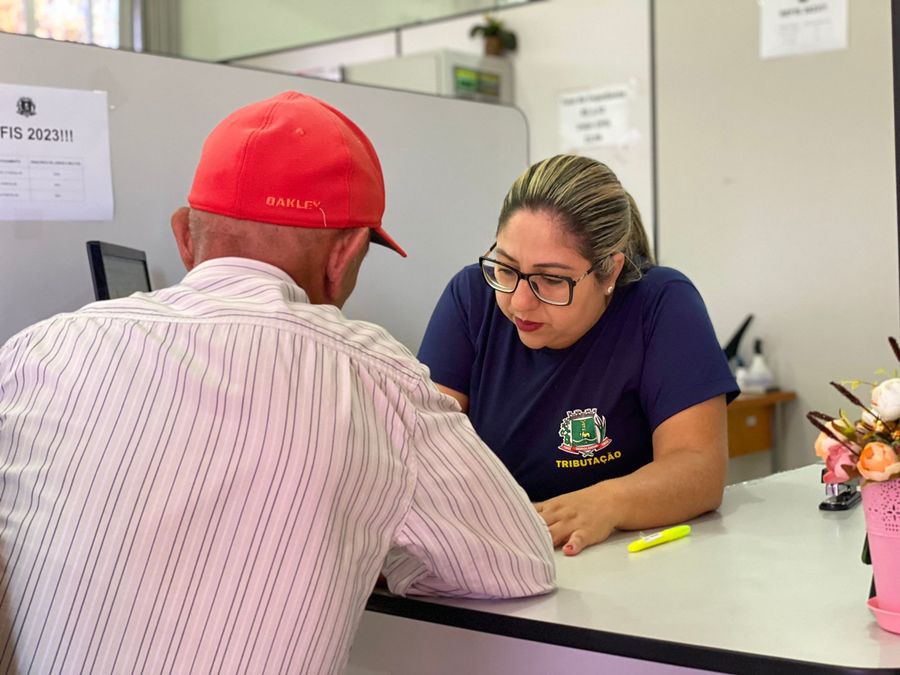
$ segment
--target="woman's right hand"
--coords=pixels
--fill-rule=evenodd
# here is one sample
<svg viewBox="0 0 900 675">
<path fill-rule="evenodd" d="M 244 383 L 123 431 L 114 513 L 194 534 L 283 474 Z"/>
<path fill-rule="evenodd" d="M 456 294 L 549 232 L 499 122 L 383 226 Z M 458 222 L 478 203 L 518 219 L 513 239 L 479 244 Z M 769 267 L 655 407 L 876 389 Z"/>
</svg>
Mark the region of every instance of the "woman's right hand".
<svg viewBox="0 0 900 675">
<path fill-rule="evenodd" d="M 534 505 L 549 528 L 555 547 L 562 547 L 563 553 L 569 556 L 576 555 L 587 547 L 601 542 L 608 538 L 616 526 L 614 510 L 603 497 L 603 488 L 600 483 L 583 489 L 563 494 Z"/>
</svg>

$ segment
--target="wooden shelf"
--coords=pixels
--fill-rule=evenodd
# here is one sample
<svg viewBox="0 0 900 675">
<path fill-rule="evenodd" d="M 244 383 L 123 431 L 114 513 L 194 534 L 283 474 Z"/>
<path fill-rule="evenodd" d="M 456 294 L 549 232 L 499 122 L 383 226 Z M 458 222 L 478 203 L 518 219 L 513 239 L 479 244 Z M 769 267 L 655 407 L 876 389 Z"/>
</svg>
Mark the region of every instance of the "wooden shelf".
<svg viewBox="0 0 900 675">
<path fill-rule="evenodd" d="M 792 391 L 778 390 L 761 394 L 742 393 L 727 407 L 728 425 L 729 457 L 735 457 L 770 450 L 774 444 L 774 426 L 775 408 L 779 404 L 796 399 L 796 393 Z"/>
<path fill-rule="evenodd" d="M 760 405 L 771 405 L 782 402 L 796 399 L 796 393 L 792 391 L 779 390 L 763 393 L 765 394 L 742 393 L 729 405 L 728 410 L 750 407 L 756 407 Z"/>
</svg>

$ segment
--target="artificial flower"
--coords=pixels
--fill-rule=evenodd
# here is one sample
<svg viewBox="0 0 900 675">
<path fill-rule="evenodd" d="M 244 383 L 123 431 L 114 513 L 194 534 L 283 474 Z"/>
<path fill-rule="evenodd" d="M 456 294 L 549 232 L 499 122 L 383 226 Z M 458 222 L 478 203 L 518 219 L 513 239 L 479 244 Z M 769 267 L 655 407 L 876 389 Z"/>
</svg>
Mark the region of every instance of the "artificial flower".
<svg viewBox="0 0 900 675">
<path fill-rule="evenodd" d="M 860 447 L 854 443 L 840 443 L 832 441 L 827 456 L 825 457 L 826 471 L 822 478 L 825 483 L 842 483 L 857 477 L 858 473 L 856 463 Z"/>
<path fill-rule="evenodd" d="M 814 447 L 817 456 L 823 459 L 830 455 L 833 446 L 842 444 L 838 439 L 845 440 L 847 436 L 835 427 L 842 422 L 836 419 L 825 423 L 825 427 L 833 433 L 833 437 L 829 435 L 824 431 L 820 433 L 815 442 Z"/>
<path fill-rule="evenodd" d="M 871 396 L 872 409 L 883 422 L 890 422 L 900 419 L 900 378 L 891 378 L 880 383 L 873 390 Z"/>
<path fill-rule="evenodd" d="M 877 481 L 889 480 L 900 473 L 900 459 L 892 446 L 887 443 L 875 441 L 867 443 L 860 454 L 857 466 L 860 474 L 868 480 Z"/>
<path fill-rule="evenodd" d="M 864 382 L 860 380 L 850 380 L 843 383 L 831 381 L 831 385 L 847 400 L 859 409 L 859 417 L 851 417 L 841 409 L 837 417 L 817 411 L 807 412 L 807 418 L 820 432 L 815 442 L 815 454 L 825 460 L 826 469 L 822 479 L 827 483 L 841 483 L 853 480 L 861 476 L 868 481 L 900 480 L 900 378 L 895 370 L 894 376 L 879 383 L 872 383 L 871 401 L 869 405 L 853 392 Z M 900 362 L 900 342 L 891 336 L 888 341 L 896 359 Z"/>
</svg>

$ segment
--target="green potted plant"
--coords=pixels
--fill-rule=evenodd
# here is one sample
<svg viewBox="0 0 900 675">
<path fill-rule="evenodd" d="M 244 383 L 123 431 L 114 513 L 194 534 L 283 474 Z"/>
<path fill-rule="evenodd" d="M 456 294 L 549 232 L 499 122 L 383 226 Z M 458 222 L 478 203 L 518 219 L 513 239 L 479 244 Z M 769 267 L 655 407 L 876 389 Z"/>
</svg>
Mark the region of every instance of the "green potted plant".
<svg viewBox="0 0 900 675">
<path fill-rule="evenodd" d="M 484 39 L 484 53 L 487 55 L 501 55 L 506 51 L 515 51 L 517 47 L 517 38 L 515 33 L 504 28 L 503 23 L 488 13 L 484 18 L 484 23 L 475 25 L 470 30 L 470 37 L 474 37 L 478 35 L 482 35 Z"/>
</svg>

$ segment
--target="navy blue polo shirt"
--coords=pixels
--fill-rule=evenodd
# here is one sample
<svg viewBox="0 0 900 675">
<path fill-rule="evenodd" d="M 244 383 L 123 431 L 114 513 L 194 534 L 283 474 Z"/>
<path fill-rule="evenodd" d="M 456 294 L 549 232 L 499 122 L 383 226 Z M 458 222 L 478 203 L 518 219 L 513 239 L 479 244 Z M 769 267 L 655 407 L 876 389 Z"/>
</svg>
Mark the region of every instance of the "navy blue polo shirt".
<svg viewBox="0 0 900 675">
<path fill-rule="evenodd" d="M 677 412 L 724 393 L 732 400 L 739 391 L 718 343 L 704 304 L 695 286 L 680 272 L 666 267 L 650 267 L 641 280 L 617 289 L 599 321 L 575 344 L 565 349 L 529 349 L 519 340 L 515 326 L 502 314 L 477 265 L 465 267 L 450 281 L 431 316 L 418 356 L 431 370 L 432 380 L 469 396 L 469 416 L 477 432 L 495 452 L 535 502 L 630 473 L 652 461 L 652 433 L 657 426 Z"/>
</svg>

